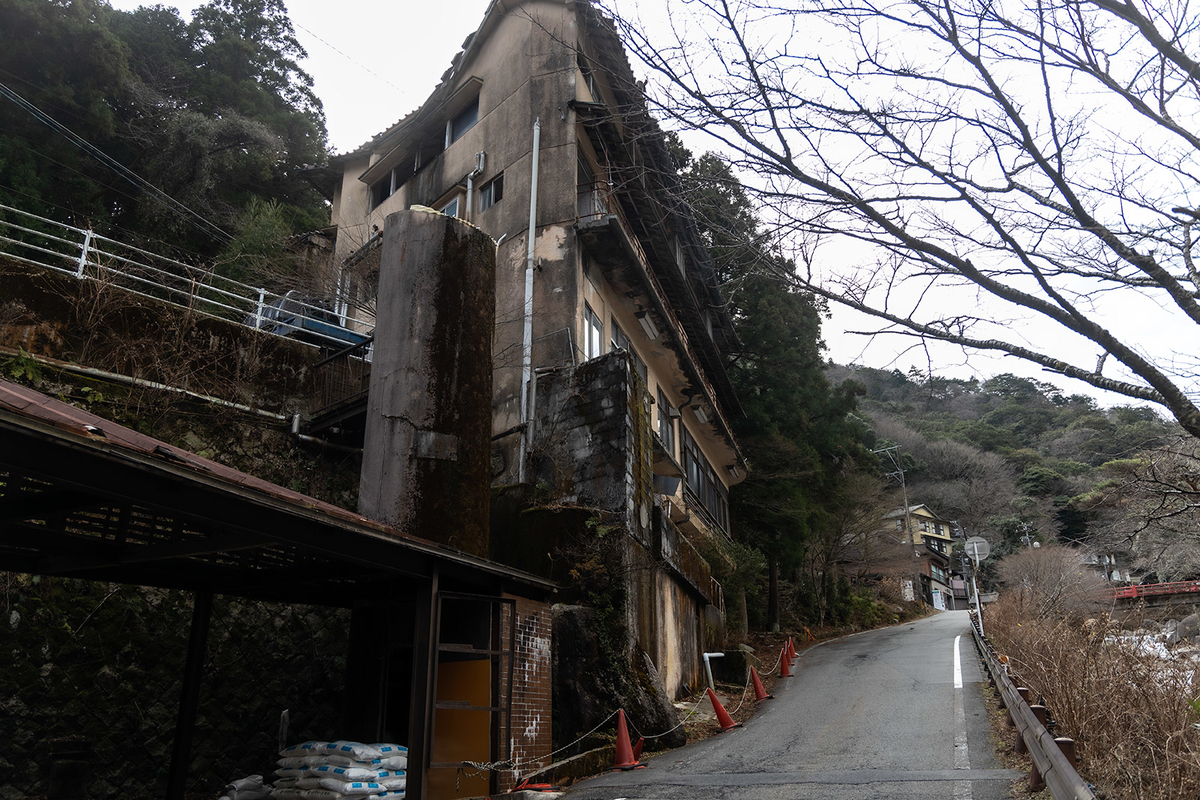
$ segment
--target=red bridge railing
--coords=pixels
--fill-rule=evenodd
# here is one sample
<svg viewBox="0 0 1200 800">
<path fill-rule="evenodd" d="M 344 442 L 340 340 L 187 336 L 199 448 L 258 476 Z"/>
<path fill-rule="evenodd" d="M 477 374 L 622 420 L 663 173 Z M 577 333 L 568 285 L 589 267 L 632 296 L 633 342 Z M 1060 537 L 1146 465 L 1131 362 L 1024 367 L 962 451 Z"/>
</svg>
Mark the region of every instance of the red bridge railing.
<svg viewBox="0 0 1200 800">
<path fill-rule="evenodd" d="M 1145 585 L 1139 585 L 1115 588 L 1108 591 L 1109 596 L 1116 599 L 1134 599 L 1148 596 L 1193 593 L 1200 593 L 1200 581 L 1181 581 L 1175 582 Z"/>
</svg>

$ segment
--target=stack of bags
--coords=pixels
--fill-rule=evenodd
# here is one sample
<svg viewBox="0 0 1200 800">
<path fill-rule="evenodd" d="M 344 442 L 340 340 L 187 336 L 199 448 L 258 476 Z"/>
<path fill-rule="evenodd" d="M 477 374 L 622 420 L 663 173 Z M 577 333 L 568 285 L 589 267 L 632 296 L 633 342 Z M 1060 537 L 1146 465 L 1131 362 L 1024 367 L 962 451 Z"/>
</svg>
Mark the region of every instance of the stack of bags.
<svg viewBox="0 0 1200 800">
<path fill-rule="evenodd" d="M 272 797 L 281 800 L 332 800 L 378 798 L 404 798 L 406 785 L 407 748 L 393 744 L 366 744 L 344 741 L 326 742 L 310 741 L 281 750 Z"/>
</svg>

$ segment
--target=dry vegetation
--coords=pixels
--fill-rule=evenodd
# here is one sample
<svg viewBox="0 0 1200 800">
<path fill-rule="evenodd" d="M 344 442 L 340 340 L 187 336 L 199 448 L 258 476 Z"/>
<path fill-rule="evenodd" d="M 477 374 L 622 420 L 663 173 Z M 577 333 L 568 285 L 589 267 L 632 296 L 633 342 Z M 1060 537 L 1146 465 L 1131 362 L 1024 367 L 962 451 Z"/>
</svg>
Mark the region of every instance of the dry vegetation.
<svg viewBox="0 0 1200 800">
<path fill-rule="evenodd" d="M 1118 629 L 1104 616 L 1086 617 L 1078 611 L 1031 621 L 1018 594 L 1012 593 L 988 609 L 985 626 L 998 651 L 1008 656 L 1014 677 L 1043 699 L 1058 724 L 1054 734 L 1076 739 L 1081 759 L 1080 774 L 1101 789 L 1097 794 L 1107 799 L 1174 800 L 1200 797 L 1200 731 L 1194 725 L 1200 721 L 1196 664 L 1185 657 L 1171 662 L 1112 636 Z"/>
</svg>

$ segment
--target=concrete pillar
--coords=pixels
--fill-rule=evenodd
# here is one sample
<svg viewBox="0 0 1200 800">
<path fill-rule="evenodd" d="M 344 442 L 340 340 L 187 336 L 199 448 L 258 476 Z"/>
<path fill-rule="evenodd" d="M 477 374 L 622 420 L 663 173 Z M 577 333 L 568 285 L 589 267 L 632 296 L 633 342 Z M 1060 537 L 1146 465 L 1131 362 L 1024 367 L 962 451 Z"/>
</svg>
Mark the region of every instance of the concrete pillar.
<svg viewBox="0 0 1200 800">
<path fill-rule="evenodd" d="M 491 238 L 461 220 L 432 212 L 404 211 L 387 216 L 383 233 L 374 345 L 358 509 L 363 515 L 398 528 L 405 533 L 443 543 L 482 557 L 488 554 L 492 410 L 492 340 L 495 310 L 495 246 Z"/>
</svg>

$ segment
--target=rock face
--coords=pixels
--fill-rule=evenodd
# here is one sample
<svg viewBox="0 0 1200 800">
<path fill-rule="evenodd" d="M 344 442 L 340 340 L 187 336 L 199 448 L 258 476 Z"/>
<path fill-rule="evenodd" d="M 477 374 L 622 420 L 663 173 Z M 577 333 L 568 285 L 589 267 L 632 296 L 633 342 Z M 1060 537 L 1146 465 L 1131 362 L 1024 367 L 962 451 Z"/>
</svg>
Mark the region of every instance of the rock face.
<svg viewBox="0 0 1200 800">
<path fill-rule="evenodd" d="M 1168 631 L 1168 644 L 1175 644 L 1193 641 L 1200 635 L 1200 615 L 1192 614 L 1177 623 L 1177 627 L 1172 631 Z"/>
<path fill-rule="evenodd" d="M 638 649 L 630 658 L 622 652 L 607 652 L 602 649 L 596 612 L 585 606 L 559 605 L 553 606 L 554 674 L 553 701 L 554 709 L 555 747 L 562 747 L 598 725 L 616 709 L 624 708 L 634 741 L 639 735 L 658 734 L 675 727 L 670 734 L 646 740 L 647 749 L 682 746 L 686 741 L 686 735 L 678 723 L 675 711 L 663 688 L 655 668 L 648 655 Z"/>
</svg>

